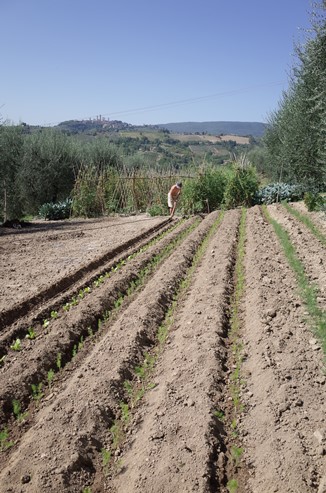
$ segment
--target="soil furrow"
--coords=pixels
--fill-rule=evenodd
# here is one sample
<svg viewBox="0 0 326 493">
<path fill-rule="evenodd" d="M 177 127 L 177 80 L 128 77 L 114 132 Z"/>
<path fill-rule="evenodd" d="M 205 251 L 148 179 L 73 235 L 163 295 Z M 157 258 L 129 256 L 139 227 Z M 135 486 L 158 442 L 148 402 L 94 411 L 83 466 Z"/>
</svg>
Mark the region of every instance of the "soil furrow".
<svg viewBox="0 0 326 493">
<path fill-rule="evenodd" d="M 106 252 L 97 258 L 79 268 L 70 274 L 60 278 L 54 283 L 48 285 L 43 289 L 8 308 L 4 308 L 0 314 L 0 327 L 3 329 L 36 308 L 40 304 L 45 302 L 68 289 L 92 270 L 97 270 L 103 265 L 128 248 L 135 245 L 142 240 L 155 233 L 170 222 L 168 220 L 164 220 L 139 235 L 134 236 Z"/>
<path fill-rule="evenodd" d="M 215 416 L 225 398 L 224 390 L 226 351 L 225 345 L 227 308 L 234 258 L 234 249 L 239 221 L 239 211 L 227 212 L 217 232 L 211 240 L 199 268 L 195 272 L 192 284 L 184 298 L 180 300 L 171 331 L 152 378 L 156 386 L 146 397 L 144 403 L 136 414 L 135 421 L 139 423 L 132 432 L 125 451 L 121 457 L 122 471 L 106 483 L 105 491 L 112 492 L 172 493 L 196 491 L 202 492 L 225 491 L 226 473 L 225 434 L 224 423 Z"/>
<path fill-rule="evenodd" d="M 326 303 L 326 249 L 305 226 L 287 212 L 285 208 L 280 205 L 276 206 L 270 206 L 269 211 L 270 215 L 283 227 L 286 229 L 295 248 L 299 258 L 305 267 L 305 270 L 309 280 L 318 286 L 320 307 L 325 309 Z"/>
<path fill-rule="evenodd" d="M 291 203 L 291 206 L 301 213 L 307 215 L 316 225 L 321 231 L 325 236 L 326 234 L 326 212 L 318 211 L 313 211 L 309 212 L 306 207 L 304 203 L 305 202 L 293 202 L 295 203 Z"/>
<path fill-rule="evenodd" d="M 139 255 L 142 249 L 149 245 L 151 241 L 160 240 L 160 236 L 168 234 L 172 232 L 176 229 L 183 231 L 189 223 L 194 222 L 196 218 L 192 218 L 184 224 L 184 222 L 176 223 L 171 229 L 171 223 L 160 229 L 159 232 L 140 242 L 135 242 L 132 247 L 124 251 L 122 255 L 113 257 L 111 261 L 102 265 L 100 269 L 89 271 L 81 280 L 76 283 L 71 285 L 69 289 L 57 294 L 47 302 L 42 303 L 39 309 L 35 309 L 28 315 L 17 319 L 15 323 L 7 327 L 0 335 L 0 355 L 5 354 L 11 343 L 17 338 L 23 339 L 26 335 L 29 327 L 35 327 L 43 323 L 44 318 L 51 320 L 51 311 L 55 311 L 59 312 L 65 304 L 75 298 L 80 301 L 79 293 L 87 287 L 93 287 L 92 285 L 99 276 L 108 273 L 112 274 L 111 270 L 118 264 L 134 255 Z"/>
<path fill-rule="evenodd" d="M 242 372 L 244 383 L 242 399 L 245 405 L 245 412 L 241 415 L 240 427 L 245 452 L 244 456 L 250 474 L 249 483 L 244 491 L 262 491 L 266 493 L 303 493 L 324 492 L 326 483 L 325 443 L 326 437 L 326 403 L 325 388 L 326 380 L 323 370 L 323 356 L 305 323 L 305 308 L 300 300 L 294 275 L 290 269 L 276 237 L 260 213 L 258 206 L 248 210 L 247 221 L 246 272 L 246 293 L 244 303 L 244 325 L 243 329 L 244 357 Z"/>
<path fill-rule="evenodd" d="M 61 354 L 61 366 L 71 359 L 74 348 L 83 337 L 84 342 L 90 332 L 95 333 L 98 328 L 98 322 L 108 310 L 112 309 L 116 300 L 127 292 L 130 283 L 136 281 L 141 270 L 159 253 L 167 246 L 181 235 L 187 233 L 187 229 L 195 222 L 191 219 L 176 230 L 165 237 L 146 251 L 130 261 L 121 271 L 116 272 L 100 286 L 94 289 L 75 307 L 66 312 L 61 313 L 57 319 L 51 321 L 49 326 L 45 329 L 40 328 L 40 334 L 36 339 L 29 341 L 24 341 L 24 350 L 17 352 L 11 350 L 6 357 L 5 364 L 0 370 L 1 379 L 0 386 L 0 401 L 1 405 L 0 420 L 1 425 L 12 415 L 12 403 L 14 399 L 18 400 L 25 408 L 31 398 L 31 385 L 41 382 L 45 385 L 48 371 L 56 368 L 57 355 Z"/>
<path fill-rule="evenodd" d="M 157 328 L 164 318 L 168 306 L 172 301 L 178 282 L 184 277 L 198 247 L 218 215 L 212 212 L 169 258 L 147 284 L 144 289 L 121 315 L 101 340 L 90 352 L 79 368 L 67 381 L 58 394 L 54 392 L 48 398 L 48 402 L 41 402 L 36 424 L 27 432 L 10 454 L 7 465 L 1 470 L 0 481 L 4 492 L 20 492 L 24 482 L 23 491 L 37 493 L 46 491 L 79 493 L 89 482 L 93 476 L 101 449 L 111 440 L 107 430 L 120 410 L 120 402 L 124 394 L 123 382 L 128 378 L 133 367 L 141 362 L 147 349 L 154 342 Z"/>
</svg>

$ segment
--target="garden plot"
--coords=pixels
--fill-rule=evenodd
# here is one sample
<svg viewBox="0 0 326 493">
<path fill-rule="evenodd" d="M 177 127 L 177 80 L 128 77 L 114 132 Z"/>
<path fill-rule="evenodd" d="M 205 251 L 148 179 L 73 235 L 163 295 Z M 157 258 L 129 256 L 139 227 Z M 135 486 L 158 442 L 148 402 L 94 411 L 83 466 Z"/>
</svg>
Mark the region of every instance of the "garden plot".
<svg viewBox="0 0 326 493">
<path fill-rule="evenodd" d="M 282 206 L 268 206 L 266 215 L 259 206 L 245 211 L 214 212 L 206 217 L 164 223 L 161 219 L 154 223 L 159 228 L 141 240 L 138 231 L 128 237 L 131 243 L 125 251 L 107 259 L 71 285 L 59 306 L 56 298 L 49 298 L 44 309 L 42 304 L 4 329 L 0 341 L 2 349 L 14 344 L 22 327 L 24 335 L 31 321 L 38 334 L 35 340 L 22 338 L 21 351 L 8 348 L 1 370 L 0 491 L 6 493 L 62 493 L 195 492 L 248 493 L 257 491 L 287 493 L 326 493 L 326 382 L 321 345 L 312 330 L 312 321 L 282 246 L 268 217 L 273 218 L 287 230 L 307 275 L 318 287 L 319 310 L 326 310 L 323 291 L 325 248 L 295 219 L 291 218 Z M 234 301 L 241 275 L 240 262 L 244 275 L 244 289 L 238 301 L 238 334 L 231 336 L 235 307 Z M 241 359 L 235 360 L 236 348 L 241 348 Z M 301 238 L 308 238 L 303 249 Z M 82 297 L 74 302 L 82 288 Z M 51 311 L 58 313 L 51 319 Z"/>
<path fill-rule="evenodd" d="M 14 326 L 1 335 L 0 342 L 1 355 L 4 359 L 4 363 L 1 369 L 0 398 L 1 405 L 0 416 L 0 424 L 6 423 L 6 416 L 10 416 L 12 412 L 12 403 L 14 399 L 19 401 L 25 407 L 34 396 L 31 390 L 32 386 L 39 385 L 40 393 L 45 383 L 49 384 L 48 374 L 52 375 L 70 361 L 86 343 L 89 337 L 97 332 L 103 321 L 111 315 L 115 307 L 123 301 L 123 297 L 140 283 L 145 275 L 145 270 L 150 271 L 160 259 L 164 251 L 168 251 L 186 235 L 198 224 L 198 219 L 193 218 L 174 226 L 171 231 L 166 231 L 130 255 L 126 261 L 114 262 L 109 264 L 106 274 L 101 275 L 77 293 L 57 310 L 50 310 L 44 319 L 28 320 L 28 324 L 22 319 Z M 31 338 L 31 326 L 28 330 L 29 323 L 32 327 L 34 338 Z M 20 345 L 16 348 L 18 340 Z"/>
<path fill-rule="evenodd" d="M 291 241 L 300 259 L 304 266 L 306 274 L 311 282 L 315 284 L 318 290 L 318 299 L 321 306 L 325 308 L 326 304 L 326 260 L 325 249 L 326 245 L 323 245 L 304 224 L 289 214 L 282 205 L 273 205 L 268 209 L 271 215 L 279 224 L 285 228 L 289 235 Z M 326 234 L 325 239 L 326 242 Z"/>
<path fill-rule="evenodd" d="M 244 302 L 244 326 L 242 335 L 245 355 L 242 372 L 245 383 L 243 398 L 245 406 L 240 422 L 246 463 L 250 476 L 246 491 L 254 491 L 294 493 L 324 492 L 326 473 L 325 449 L 326 429 L 326 404 L 325 379 L 322 351 L 306 322 L 307 313 L 299 295 L 295 278 L 288 265 L 279 243 L 270 226 L 256 207 L 248 211 L 246 259 L 246 294 Z M 281 209 L 277 211 L 280 221 L 286 220 Z"/>
<path fill-rule="evenodd" d="M 107 253 L 120 249 L 123 244 L 131 246 L 132 242 L 138 241 L 167 222 L 165 218 L 149 218 L 145 216 L 135 216 L 130 218 L 110 218 L 79 221 L 75 221 L 32 223 L 31 227 L 14 230 L 6 228 L 0 229 L 0 249 L 1 259 L 0 282 L 0 324 L 4 325 L 14 315 L 21 315 L 33 307 L 36 302 L 43 302 L 50 297 L 63 291 L 93 268 L 98 268 L 102 261 L 108 260 Z"/>
</svg>

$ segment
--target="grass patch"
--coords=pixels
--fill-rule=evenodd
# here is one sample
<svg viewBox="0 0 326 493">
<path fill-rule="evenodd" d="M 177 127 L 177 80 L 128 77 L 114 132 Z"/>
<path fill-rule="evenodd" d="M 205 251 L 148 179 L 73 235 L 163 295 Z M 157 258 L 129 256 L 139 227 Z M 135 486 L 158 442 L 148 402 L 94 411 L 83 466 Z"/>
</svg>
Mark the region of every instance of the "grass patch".
<svg viewBox="0 0 326 493">
<path fill-rule="evenodd" d="M 304 224 L 320 242 L 324 245 L 326 245 L 326 237 L 319 229 L 315 224 L 310 218 L 309 216 L 300 212 L 291 206 L 286 202 L 282 202 L 282 204 L 288 212 Z"/>
<path fill-rule="evenodd" d="M 313 330 L 320 341 L 324 352 L 324 356 L 326 356 L 326 312 L 320 308 L 319 308 L 317 300 L 318 290 L 314 284 L 310 283 L 305 273 L 304 266 L 298 257 L 294 247 L 286 230 L 275 220 L 270 215 L 266 206 L 262 206 L 264 214 L 268 222 L 272 225 L 284 251 L 286 257 L 290 266 L 294 272 L 299 289 L 300 295 L 307 309 L 310 319 L 310 324 Z"/>
</svg>

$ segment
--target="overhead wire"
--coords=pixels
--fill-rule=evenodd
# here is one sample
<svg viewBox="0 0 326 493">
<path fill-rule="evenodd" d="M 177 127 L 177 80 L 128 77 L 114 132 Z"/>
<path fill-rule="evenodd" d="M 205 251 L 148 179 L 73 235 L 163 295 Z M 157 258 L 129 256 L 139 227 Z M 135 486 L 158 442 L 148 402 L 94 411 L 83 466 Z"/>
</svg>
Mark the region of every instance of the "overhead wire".
<svg viewBox="0 0 326 493">
<path fill-rule="evenodd" d="M 102 117 L 110 117 L 111 120 L 113 116 L 114 117 L 118 117 L 123 115 L 127 115 L 141 113 L 158 110 L 159 109 L 191 104 L 225 96 L 229 96 L 239 94 L 266 87 L 283 85 L 286 81 L 279 81 L 266 84 L 261 84 L 253 85 L 233 90 L 220 92 L 204 96 L 200 96 L 179 100 L 162 103 L 154 105 L 146 106 L 113 112 L 100 113 Z M 99 116 L 99 114 L 91 116 L 85 117 L 79 119 L 75 117 L 73 120 L 81 121 L 85 121 L 95 119 Z M 62 122 L 51 122 L 43 125 L 46 126 L 50 126 L 55 125 Z"/>
</svg>

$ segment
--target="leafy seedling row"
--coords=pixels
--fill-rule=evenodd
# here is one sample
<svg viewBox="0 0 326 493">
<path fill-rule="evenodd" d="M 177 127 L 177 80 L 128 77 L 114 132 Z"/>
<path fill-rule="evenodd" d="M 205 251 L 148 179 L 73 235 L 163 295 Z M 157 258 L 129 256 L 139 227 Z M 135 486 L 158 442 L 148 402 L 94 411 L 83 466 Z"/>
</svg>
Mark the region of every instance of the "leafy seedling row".
<svg viewBox="0 0 326 493">
<path fill-rule="evenodd" d="M 34 319 L 31 324 L 16 327 L 15 330 L 8 333 L 7 337 L 3 337 L 1 342 L 0 359 L 0 365 L 4 364 L 8 351 L 8 347 L 15 351 L 19 351 L 23 348 L 21 343 L 26 339 L 30 340 L 35 339 L 40 335 L 44 333 L 44 329 L 48 328 L 51 322 L 60 316 L 65 312 L 76 306 L 89 294 L 96 288 L 102 284 L 115 273 L 119 271 L 128 261 L 130 261 L 146 251 L 180 226 L 182 227 L 183 221 L 180 221 L 161 233 L 146 244 L 142 246 L 135 251 L 124 255 L 114 262 L 105 270 L 91 279 L 87 285 L 80 286 L 79 290 L 73 293 L 71 297 L 62 301 L 61 305 L 52 307 L 38 315 L 37 319 Z"/>
<path fill-rule="evenodd" d="M 134 410 L 139 404 L 147 392 L 155 388 L 155 384 L 151 380 L 155 365 L 163 350 L 170 329 L 174 321 L 174 314 L 178 307 L 179 300 L 189 287 L 194 273 L 204 254 L 207 248 L 208 242 L 219 226 L 223 218 L 223 214 L 220 215 L 209 229 L 207 234 L 199 245 L 190 265 L 184 276 L 179 279 L 171 303 L 167 306 L 164 320 L 158 328 L 151 347 L 141 353 L 142 360 L 129 369 L 130 374 L 130 378 L 123 381 L 123 389 L 115 389 L 122 396 L 113 422 L 109 428 L 109 434 L 105 443 L 100 452 L 100 459 L 102 463 L 103 476 L 107 477 L 119 471 L 123 464 L 119 456 L 128 432 L 133 426 L 132 418 Z"/>
<path fill-rule="evenodd" d="M 154 290 L 148 285 L 145 293 L 139 295 L 148 301 L 150 297 L 154 301 L 148 305 L 147 314 L 142 317 L 141 322 L 141 328 L 138 324 L 137 332 L 123 333 L 119 331 L 115 331 L 114 342 L 118 334 L 121 341 L 129 352 L 129 358 L 125 358 L 121 359 L 120 353 L 111 352 L 111 358 L 118 362 L 121 368 L 118 372 L 121 377 L 129 372 L 130 363 L 134 361 L 135 351 L 138 352 L 138 348 L 142 347 L 145 341 L 147 343 L 150 337 L 149 331 L 151 331 L 155 323 L 159 322 L 164 312 L 164 308 L 173 294 L 171 287 L 175 285 L 180 277 L 180 273 L 186 269 L 196 249 L 199 242 L 207 230 L 213 218 L 204 224 L 202 228 L 197 228 L 187 239 L 183 244 L 182 253 L 180 249 L 176 249 L 169 262 L 169 267 L 165 266 L 166 273 L 163 284 L 159 284 L 159 290 Z M 126 310 L 122 320 L 116 321 L 116 324 L 125 327 L 125 323 L 129 320 L 130 310 Z M 105 415 L 110 415 L 105 402 L 105 395 L 101 405 L 105 406 Z M 105 381 L 107 386 L 109 377 L 105 373 Z M 104 375 L 100 370 L 99 377 L 104 379 Z M 156 278 L 152 280 L 157 286 L 157 282 Z M 106 339 L 110 338 L 110 333 L 107 333 Z M 41 387 L 37 387 L 35 391 L 42 390 Z M 142 301 L 137 300 L 136 307 Z M 96 384 L 102 385 L 97 379 Z M 109 365 L 115 364 L 112 360 Z M 92 419 L 92 412 L 89 417 Z M 92 361 L 95 359 L 93 354 Z M 102 361 L 105 364 L 106 359 Z M 78 396 L 81 391 L 78 390 Z M 130 326 L 134 329 L 134 325 Z"/>
<path fill-rule="evenodd" d="M 50 362 L 50 348 L 47 352 L 47 356 L 43 358 L 48 363 L 40 362 L 41 368 L 35 368 L 33 373 L 28 373 L 28 381 L 34 383 L 25 383 L 24 390 L 20 387 L 20 394 L 25 406 L 27 406 L 31 398 L 35 401 L 39 401 L 43 396 L 43 390 L 51 387 L 54 375 L 73 359 L 83 347 L 86 339 L 93 336 L 102 326 L 103 324 L 108 322 L 121 307 L 126 298 L 131 296 L 146 280 L 153 272 L 170 254 L 198 225 L 198 219 L 176 235 L 164 248 L 158 247 L 159 252 L 151 257 L 149 261 L 144 258 L 144 266 L 132 281 L 126 279 L 124 292 L 118 291 L 115 298 L 111 300 L 111 306 L 107 308 L 99 317 L 95 317 L 93 322 L 90 320 L 88 326 L 83 325 L 81 320 L 81 327 L 75 335 L 74 339 L 70 338 L 67 346 L 56 353 L 55 361 Z M 9 394 L 2 396 L 4 403 L 3 409 L 9 418 L 11 416 L 13 399 L 11 386 Z M 73 334 L 73 329 L 71 329 L 69 334 Z M 28 391 L 30 386 L 31 391 Z"/>
<path fill-rule="evenodd" d="M 126 242 L 113 249 L 86 265 L 77 270 L 74 274 L 65 277 L 55 284 L 51 284 L 43 290 L 35 295 L 7 310 L 3 311 L 0 315 L 0 326 L 4 329 L 37 308 L 39 306 L 52 299 L 56 296 L 65 291 L 82 279 L 88 272 L 96 270 L 118 255 L 166 226 L 169 227 L 170 223 L 169 219 L 157 225 L 156 225 L 145 232 L 132 238 Z"/>
</svg>

